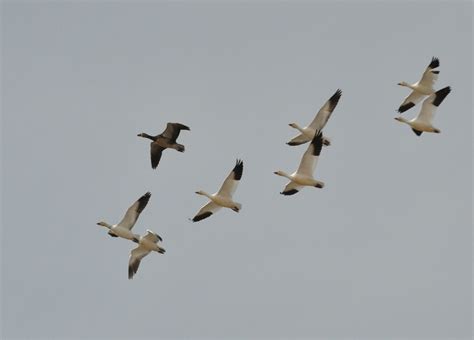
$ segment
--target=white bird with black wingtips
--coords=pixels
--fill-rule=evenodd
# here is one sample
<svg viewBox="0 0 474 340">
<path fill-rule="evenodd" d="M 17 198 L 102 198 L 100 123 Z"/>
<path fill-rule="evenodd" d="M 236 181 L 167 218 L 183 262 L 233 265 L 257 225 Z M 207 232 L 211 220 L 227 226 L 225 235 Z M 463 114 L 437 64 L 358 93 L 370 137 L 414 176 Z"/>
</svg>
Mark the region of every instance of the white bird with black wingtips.
<svg viewBox="0 0 474 340">
<path fill-rule="evenodd" d="M 151 196 L 151 192 L 147 192 L 142 196 L 133 204 L 129 207 L 125 215 L 121 221 L 117 224 L 111 225 L 105 222 L 99 222 L 96 224 L 105 227 L 109 229 L 108 234 L 112 237 L 119 237 L 131 240 L 138 242 L 141 235 L 133 234 L 131 230 L 134 226 L 140 214 L 146 206 Z"/>
<path fill-rule="evenodd" d="M 433 126 L 432 123 L 434 116 L 434 114 L 439 106 L 450 92 L 451 92 L 451 88 L 449 86 L 435 92 L 425 99 L 423 103 L 420 111 L 417 117 L 410 120 L 408 120 L 402 117 L 395 117 L 395 121 L 396 120 L 409 125 L 417 136 L 419 136 L 424 132 L 440 133 L 441 131 Z"/>
<path fill-rule="evenodd" d="M 435 91 L 433 86 L 435 82 L 438 78 L 439 70 L 434 70 L 440 66 L 439 58 L 433 57 L 430 63 L 425 70 L 420 80 L 414 84 L 410 84 L 403 81 L 403 82 L 398 83 L 398 85 L 407 87 L 413 90 L 404 100 L 400 106 L 398 110 L 399 113 L 402 113 L 412 108 L 418 103 L 426 96 L 433 94 Z"/>
<path fill-rule="evenodd" d="M 313 120 L 307 127 L 301 128 L 298 124 L 294 123 L 288 125 L 300 131 L 300 134 L 292 139 L 286 144 L 293 146 L 300 145 L 308 142 L 312 140 L 316 132 L 322 130 L 326 124 L 337 105 L 342 94 L 342 90 L 338 89 L 323 106 L 322 106 Z M 323 143 L 326 147 L 330 145 L 330 139 L 323 137 Z"/>
<path fill-rule="evenodd" d="M 209 198 L 210 202 L 203 206 L 192 220 L 194 222 L 200 221 L 210 216 L 215 213 L 223 207 L 229 208 L 236 212 L 239 212 L 242 206 L 240 203 L 233 201 L 232 197 L 235 192 L 243 173 L 243 161 L 237 160 L 235 166 L 223 183 L 219 191 L 211 195 L 202 190 L 195 192 L 197 194 L 205 196 Z"/>
<path fill-rule="evenodd" d="M 288 178 L 290 181 L 281 193 L 283 195 L 293 195 L 300 191 L 303 187 L 307 186 L 319 188 L 324 188 L 324 183 L 313 178 L 313 174 L 319 158 L 323 143 L 323 137 L 321 131 L 318 131 L 315 135 L 307 149 L 304 153 L 297 171 L 296 171 L 290 175 L 282 171 L 277 171 L 273 174 Z"/>
<path fill-rule="evenodd" d="M 128 278 L 132 279 L 137 272 L 141 261 L 146 255 L 153 251 L 164 254 L 166 250 L 157 243 L 162 242 L 162 238 L 157 234 L 150 230 L 147 230 L 146 236 L 140 236 L 138 243 L 139 245 L 131 251 L 129 259 L 128 274 Z"/>
</svg>

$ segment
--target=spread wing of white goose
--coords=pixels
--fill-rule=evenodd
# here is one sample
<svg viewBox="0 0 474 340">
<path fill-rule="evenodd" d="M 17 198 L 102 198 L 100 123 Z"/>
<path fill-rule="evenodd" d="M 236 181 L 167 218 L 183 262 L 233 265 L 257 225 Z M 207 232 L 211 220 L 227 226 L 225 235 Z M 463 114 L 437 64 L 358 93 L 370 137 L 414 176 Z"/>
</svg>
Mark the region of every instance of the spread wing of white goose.
<svg viewBox="0 0 474 340">
<path fill-rule="evenodd" d="M 289 141 L 287 144 L 291 146 L 299 145 L 303 144 L 312 140 L 316 132 L 316 131 L 320 131 L 324 128 L 328 121 L 332 113 L 336 107 L 342 95 L 342 92 L 339 88 L 326 102 L 320 109 L 315 117 L 311 123 L 307 126 L 303 128 L 299 127 L 299 125 L 295 123 L 289 124 L 292 127 L 300 131 L 300 134 Z M 323 138 L 323 145 L 330 145 L 330 140 Z"/>
<path fill-rule="evenodd" d="M 148 192 L 143 195 L 135 202 L 128 208 L 124 216 L 121 221 L 117 224 L 111 225 L 105 222 L 100 222 L 96 224 L 103 226 L 109 229 L 108 234 L 113 237 L 120 237 L 125 238 L 131 240 L 138 240 L 139 236 L 132 233 L 131 230 L 133 228 L 141 213 L 145 208 L 151 196 L 151 192 Z"/>
<path fill-rule="evenodd" d="M 146 236 L 141 236 L 139 240 L 139 245 L 131 251 L 129 259 L 128 274 L 128 278 L 132 279 L 135 274 L 137 273 L 141 260 L 151 252 L 155 251 L 164 255 L 165 251 L 166 250 L 157 243 L 162 242 L 162 238 L 157 234 L 151 230 L 147 230 Z"/>
<path fill-rule="evenodd" d="M 217 212 L 222 207 L 229 208 L 236 212 L 239 212 L 241 208 L 241 204 L 233 201 L 232 197 L 235 192 L 243 173 L 243 162 L 237 159 L 236 164 L 230 173 L 224 181 L 218 192 L 211 195 L 201 190 L 196 192 L 196 194 L 204 195 L 210 199 L 208 203 L 202 207 L 192 220 L 194 222 L 202 220 Z"/>
<path fill-rule="evenodd" d="M 438 58 L 433 57 L 430 63 L 426 68 L 421 78 L 417 83 L 413 84 L 409 84 L 405 82 L 402 82 L 397 85 L 409 87 L 412 91 L 404 100 L 398 109 L 398 113 L 402 113 L 410 109 L 420 102 L 424 97 L 433 93 L 434 89 L 433 87 L 435 82 L 438 78 L 439 70 L 434 70 L 440 66 Z"/>
<path fill-rule="evenodd" d="M 275 174 L 281 176 L 288 178 L 290 181 L 281 193 L 283 195 L 293 195 L 300 191 L 303 186 L 310 186 L 320 188 L 324 188 L 324 183 L 314 179 L 313 174 L 317 164 L 323 143 L 323 137 L 321 131 L 318 131 L 315 135 L 307 149 L 303 155 L 298 168 L 294 173 L 290 175 L 282 171 L 276 171 Z"/>
<path fill-rule="evenodd" d="M 410 126 L 415 134 L 419 136 L 424 132 L 440 133 L 440 130 L 436 128 L 432 125 L 433 118 L 436 111 L 439 106 L 444 100 L 449 93 L 451 92 L 451 88 L 449 86 L 435 92 L 425 99 L 423 103 L 420 111 L 417 117 L 411 120 L 407 120 L 402 117 L 396 117 L 395 119 Z"/>
</svg>

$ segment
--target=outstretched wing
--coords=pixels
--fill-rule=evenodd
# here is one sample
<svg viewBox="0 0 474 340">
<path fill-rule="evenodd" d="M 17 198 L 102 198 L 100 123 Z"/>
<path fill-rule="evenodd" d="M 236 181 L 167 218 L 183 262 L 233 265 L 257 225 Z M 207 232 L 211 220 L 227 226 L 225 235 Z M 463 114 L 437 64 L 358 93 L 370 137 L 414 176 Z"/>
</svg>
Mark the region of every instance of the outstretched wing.
<svg viewBox="0 0 474 340">
<path fill-rule="evenodd" d="M 147 192 L 142 196 L 133 204 L 129 207 L 126 213 L 123 218 L 118 225 L 119 225 L 128 229 L 131 230 L 135 224 L 140 214 L 144 209 L 148 203 L 149 200 L 151 196 L 151 192 Z"/>
<path fill-rule="evenodd" d="M 305 134 L 301 134 L 291 139 L 287 144 L 291 146 L 295 146 L 303 144 L 311 140 L 311 139 L 304 135 Z"/>
<path fill-rule="evenodd" d="M 149 240 L 150 242 L 157 243 L 158 241 L 162 242 L 162 238 L 157 234 L 154 232 L 150 230 L 146 230 L 147 234 L 142 238 Z"/>
<path fill-rule="evenodd" d="M 285 186 L 284 190 L 279 194 L 285 195 L 287 196 L 296 194 L 297 193 L 301 190 L 302 186 L 297 185 L 295 182 L 291 181 Z"/>
<path fill-rule="evenodd" d="M 323 139 L 322 132 L 318 131 L 309 145 L 302 158 L 298 169 L 297 173 L 301 175 L 312 177 L 315 168 L 322 148 L 323 143 Z"/>
<path fill-rule="evenodd" d="M 219 191 L 218 190 L 218 195 L 231 198 L 234 193 L 242 176 L 243 170 L 243 161 L 238 159 L 237 158 L 236 163 L 236 164 L 231 172 L 224 181 Z"/>
<path fill-rule="evenodd" d="M 410 109 L 420 102 L 423 97 L 425 97 L 426 96 L 416 91 L 412 91 L 404 100 L 400 106 L 398 110 L 399 113 L 402 113 Z"/>
<path fill-rule="evenodd" d="M 187 126 L 179 123 L 167 123 L 167 127 L 166 128 L 161 135 L 164 137 L 169 139 L 171 143 L 175 143 L 179 135 L 181 130 L 189 130 L 191 129 Z"/>
<path fill-rule="evenodd" d="M 222 208 L 220 206 L 211 201 L 210 202 L 203 206 L 194 217 L 192 220 L 193 222 L 197 222 L 202 220 L 210 216 Z"/>
<path fill-rule="evenodd" d="M 431 124 L 433 118 L 437 108 L 451 91 L 451 89 L 449 86 L 444 88 L 437 91 L 424 100 L 422 107 L 417 119 Z"/>
<path fill-rule="evenodd" d="M 331 115 L 337 105 L 340 98 L 341 98 L 342 92 L 339 88 L 321 108 L 314 119 L 309 126 L 313 129 L 317 131 L 323 129 Z"/>
<path fill-rule="evenodd" d="M 155 142 L 152 142 L 150 145 L 151 167 L 152 166 L 153 169 L 156 169 L 160 161 L 162 154 L 162 153 L 165 148 L 162 147 Z"/>
<path fill-rule="evenodd" d="M 434 70 L 440 65 L 439 60 L 438 58 L 434 57 L 432 57 L 432 59 L 430 63 L 425 70 L 420 81 L 419 80 L 418 84 L 424 87 L 433 87 L 433 86 L 435 82 L 438 78 L 439 70 Z"/>
<path fill-rule="evenodd" d="M 128 278 L 131 279 L 133 278 L 134 274 L 136 274 L 138 270 L 141 261 L 144 257 L 150 253 L 150 251 L 139 245 L 139 246 L 135 248 L 131 251 L 129 259 L 128 274 Z"/>
</svg>

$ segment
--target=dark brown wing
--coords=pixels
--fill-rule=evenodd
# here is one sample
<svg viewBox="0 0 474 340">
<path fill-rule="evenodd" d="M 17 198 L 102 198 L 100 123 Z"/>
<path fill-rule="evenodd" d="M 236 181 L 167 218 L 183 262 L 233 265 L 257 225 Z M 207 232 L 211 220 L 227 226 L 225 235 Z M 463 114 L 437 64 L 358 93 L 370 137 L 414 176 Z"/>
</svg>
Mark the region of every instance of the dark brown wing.
<svg viewBox="0 0 474 340">
<path fill-rule="evenodd" d="M 150 143 L 150 145 L 151 165 L 153 169 L 156 169 L 160 161 L 164 148 L 154 142 Z"/>
<path fill-rule="evenodd" d="M 167 126 L 165 130 L 161 135 L 162 136 L 169 139 L 170 143 L 175 143 L 179 135 L 181 130 L 189 130 L 191 129 L 187 126 L 179 123 L 167 123 Z"/>
</svg>

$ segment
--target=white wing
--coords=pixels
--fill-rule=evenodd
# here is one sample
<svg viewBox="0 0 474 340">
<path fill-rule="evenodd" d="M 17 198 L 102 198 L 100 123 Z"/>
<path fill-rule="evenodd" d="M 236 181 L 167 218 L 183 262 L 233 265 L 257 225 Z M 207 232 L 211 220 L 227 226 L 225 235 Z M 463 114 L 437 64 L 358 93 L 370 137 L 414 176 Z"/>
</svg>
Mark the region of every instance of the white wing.
<svg viewBox="0 0 474 340">
<path fill-rule="evenodd" d="M 242 176 L 243 170 L 243 161 L 239 160 L 237 160 L 235 166 L 231 172 L 226 178 L 217 194 L 221 196 L 227 197 L 231 198 L 233 194 L 234 194 L 238 184 Z"/>
<path fill-rule="evenodd" d="M 143 238 L 148 240 L 154 243 L 158 243 L 156 242 L 160 241 L 162 242 L 162 238 L 157 234 L 154 232 L 150 230 L 146 230 L 147 233 Z"/>
<path fill-rule="evenodd" d="M 286 143 L 291 146 L 295 146 L 303 144 L 311 140 L 311 139 L 306 136 L 307 135 L 301 134 L 292 139 L 288 142 Z"/>
<path fill-rule="evenodd" d="M 322 134 L 320 130 L 315 136 L 312 141 L 309 145 L 302 158 L 298 169 L 296 174 L 312 177 L 321 151 L 323 142 Z"/>
<path fill-rule="evenodd" d="M 402 113 L 410 109 L 420 102 L 423 97 L 425 97 L 426 96 L 416 91 L 412 91 L 404 100 L 402 104 L 400 106 L 398 110 L 399 113 Z"/>
<path fill-rule="evenodd" d="M 147 204 L 151 196 L 151 192 L 147 192 L 136 201 L 133 205 L 129 207 L 126 213 L 123 218 L 118 225 L 128 229 L 131 230 L 135 224 L 141 212 L 143 211 Z"/>
<path fill-rule="evenodd" d="M 418 83 L 420 85 L 424 87 L 429 87 L 429 88 L 433 87 L 433 86 L 435 82 L 438 78 L 439 71 L 433 69 L 439 67 L 439 61 L 437 58 L 433 57 L 430 63 L 423 73 L 422 77 Z"/>
<path fill-rule="evenodd" d="M 451 91 L 451 89 L 449 86 L 444 88 L 437 91 L 424 100 L 421 110 L 417 118 L 417 120 L 425 122 L 431 124 L 435 112 L 437 108 Z"/>
<path fill-rule="evenodd" d="M 144 257 L 150 253 L 150 251 L 139 245 L 138 247 L 137 247 L 131 251 L 129 259 L 128 276 L 129 279 L 132 279 L 134 275 L 137 271 L 139 267 L 140 263 L 140 262 Z"/>
<path fill-rule="evenodd" d="M 197 222 L 202 220 L 210 216 L 222 208 L 220 206 L 211 201 L 210 202 L 203 206 L 198 212 L 192 220 L 193 222 Z"/>
<path fill-rule="evenodd" d="M 290 196 L 288 195 L 293 195 L 300 191 L 302 187 L 302 186 L 296 184 L 295 182 L 291 181 L 285 186 L 285 187 L 283 191 L 279 194 Z"/>
<path fill-rule="evenodd" d="M 317 131 L 323 129 L 331 115 L 337 105 L 340 98 L 342 94 L 342 92 L 339 88 L 331 97 L 321 108 L 314 119 L 310 124 L 309 127 Z"/>
</svg>

